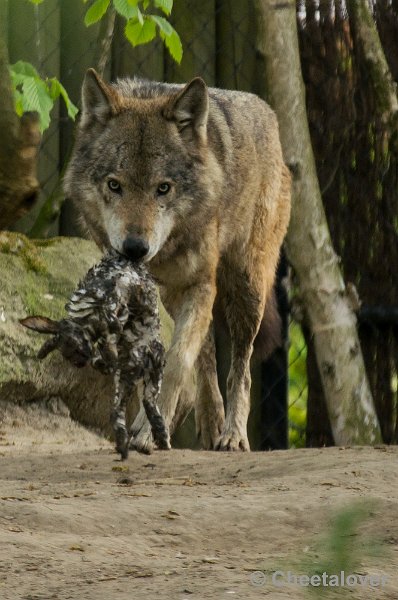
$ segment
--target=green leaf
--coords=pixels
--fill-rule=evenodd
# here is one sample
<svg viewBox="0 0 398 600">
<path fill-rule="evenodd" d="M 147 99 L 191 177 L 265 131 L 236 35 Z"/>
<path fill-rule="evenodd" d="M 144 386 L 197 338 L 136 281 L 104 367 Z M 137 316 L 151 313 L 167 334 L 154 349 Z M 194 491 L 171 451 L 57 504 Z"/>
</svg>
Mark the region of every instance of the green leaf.
<svg viewBox="0 0 398 600">
<path fill-rule="evenodd" d="M 145 17 L 142 25 L 140 22 L 129 20 L 125 28 L 125 34 L 130 43 L 135 47 L 136 46 L 148 43 L 155 38 L 156 34 L 156 27 L 155 22 Z"/>
<path fill-rule="evenodd" d="M 42 3 L 44 1 L 42 0 L 29 0 L 31 3 L 37 5 Z"/>
<path fill-rule="evenodd" d="M 143 9 L 146 10 L 147 10 L 148 6 L 149 8 L 150 1 L 148 0 L 144 0 L 143 3 Z"/>
<path fill-rule="evenodd" d="M 144 23 L 144 19 L 143 15 L 138 7 L 137 8 L 137 17 L 140 24 L 143 25 Z"/>
<path fill-rule="evenodd" d="M 40 78 L 40 76 L 36 69 L 29 63 L 20 60 L 10 66 L 12 74 L 23 76 L 27 76 Z"/>
<path fill-rule="evenodd" d="M 50 112 L 56 99 L 61 96 L 65 103 L 69 117 L 74 120 L 78 111 L 77 107 L 72 103 L 63 85 L 55 78 L 48 79 L 44 81 L 40 76 L 36 69 L 29 63 L 23 61 L 19 61 L 10 67 L 10 74 L 12 79 L 16 112 L 20 116 L 27 111 L 35 111 L 39 113 L 41 125 L 41 130 L 44 131 L 50 125 Z"/>
<path fill-rule="evenodd" d="M 59 82 L 57 78 L 52 78 L 49 83 L 50 83 L 49 91 L 51 98 L 55 101 L 60 95 L 63 99 L 67 109 L 68 115 L 73 121 L 78 113 L 78 109 L 73 103 L 70 99 L 68 94 L 63 85 Z"/>
<path fill-rule="evenodd" d="M 50 95 L 46 85 L 42 80 L 27 76 L 22 86 L 22 94 L 23 112 L 30 111 L 34 111 L 38 112 L 40 116 L 41 130 L 42 132 L 47 129 L 50 123 L 50 112 L 53 107 L 54 103 Z"/>
<path fill-rule="evenodd" d="M 138 18 L 138 9 L 137 5 L 133 5 L 127 0 L 113 0 L 113 4 L 116 11 L 127 20 L 131 19 Z"/>
<path fill-rule="evenodd" d="M 181 63 L 183 52 L 183 50 L 180 38 L 177 32 L 172 27 L 172 34 L 168 36 L 165 34 L 164 42 L 170 54 L 175 61 L 179 64 Z"/>
<path fill-rule="evenodd" d="M 18 116 L 21 117 L 24 111 L 23 106 L 23 96 L 21 92 L 19 90 L 15 89 L 14 91 L 15 109 Z"/>
<path fill-rule="evenodd" d="M 22 85 L 26 78 L 26 76 L 14 72 L 10 66 L 10 74 L 12 82 L 14 89 L 17 89 L 17 87 Z"/>
<path fill-rule="evenodd" d="M 160 30 L 164 33 L 166 37 L 172 35 L 174 30 L 170 23 L 163 17 L 162 17 L 155 15 L 148 15 L 148 18 L 152 20 L 158 25 Z"/>
<path fill-rule="evenodd" d="M 69 118 L 70 117 L 74 121 L 79 111 L 78 107 L 71 101 L 63 85 L 59 82 L 58 82 L 60 87 L 61 95 L 65 103 Z"/>
<path fill-rule="evenodd" d="M 166 15 L 170 15 L 173 7 L 173 0 L 154 0 L 154 4 L 156 8 L 158 8 L 163 11 Z"/>
<path fill-rule="evenodd" d="M 48 81 L 48 85 L 47 85 L 50 96 L 54 102 L 55 101 L 59 98 L 59 97 L 61 93 L 60 86 L 61 85 L 57 78 L 52 78 Z"/>
<path fill-rule="evenodd" d="M 172 26 L 165 18 L 154 15 L 147 16 L 152 20 L 158 25 L 159 29 L 159 33 L 161 38 L 164 42 L 170 53 L 173 59 L 178 63 L 180 63 L 183 55 L 183 50 L 180 38 L 177 32 Z"/>
<path fill-rule="evenodd" d="M 87 27 L 99 21 L 103 16 L 106 12 L 110 4 L 110 0 L 95 0 L 95 1 L 86 13 L 84 18 L 84 22 Z"/>
</svg>

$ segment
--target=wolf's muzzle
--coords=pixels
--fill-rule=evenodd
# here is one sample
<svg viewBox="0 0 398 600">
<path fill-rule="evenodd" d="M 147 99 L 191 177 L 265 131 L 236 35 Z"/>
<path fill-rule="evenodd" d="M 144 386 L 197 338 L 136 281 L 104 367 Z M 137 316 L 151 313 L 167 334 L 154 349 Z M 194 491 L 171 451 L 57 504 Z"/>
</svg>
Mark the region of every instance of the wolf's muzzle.
<svg viewBox="0 0 398 600">
<path fill-rule="evenodd" d="M 122 251 L 124 255 L 133 260 L 137 260 L 141 259 L 145 257 L 149 250 L 149 245 L 146 241 L 141 238 L 137 238 L 129 236 L 126 239 L 123 244 Z"/>
</svg>

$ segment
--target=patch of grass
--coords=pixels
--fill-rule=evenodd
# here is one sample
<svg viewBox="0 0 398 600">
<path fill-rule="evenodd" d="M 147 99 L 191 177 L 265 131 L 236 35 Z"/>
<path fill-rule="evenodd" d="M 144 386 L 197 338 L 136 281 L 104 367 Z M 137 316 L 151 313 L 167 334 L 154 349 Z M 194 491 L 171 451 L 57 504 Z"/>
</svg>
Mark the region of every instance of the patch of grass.
<svg viewBox="0 0 398 600">
<path fill-rule="evenodd" d="M 55 245 L 58 243 L 62 242 L 62 238 L 48 238 L 44 239 L 38 238 L 39 239 L 35 239 L 31 240 L 33 244 L 37 247 L 47 248 Z"/>
<path fill-rule="evenodd" d="M 24 234 L 13 232 L 4 231 L 0 233 L 0 252 L 4 254 L 12 254 L 20 257 L 28 270 L 37 273 L 45 273 L 47 270 L 46 266 L 39 254 L 35 242 L 26 237 Z"/>
</svg>

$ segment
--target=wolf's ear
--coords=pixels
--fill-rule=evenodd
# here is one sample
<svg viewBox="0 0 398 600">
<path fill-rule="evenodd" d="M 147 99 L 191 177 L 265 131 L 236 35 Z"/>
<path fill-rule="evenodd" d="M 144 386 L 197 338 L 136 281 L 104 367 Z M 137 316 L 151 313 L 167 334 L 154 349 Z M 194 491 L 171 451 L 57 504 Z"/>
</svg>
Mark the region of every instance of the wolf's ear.
<svg viewBox="0 0 398 600">
<path fill-rule="evenodd" d="M 180 132 L 191 137 L 193 132 L 197 134 L 203 141 L 206 141 L 206 130 L 209 108 L 208 88 L 202 78 L 196 77 L 184 87 L 182 91 L 175 97 L 165 113 L 166 118 L 171 119 L 175 121 Z"/>
<path fill-rule="evenodd" d="M 54 334 L 59 331 L 59 323 L 50 319 L 46 317 L 38 316 L 33 316 L 18 320 L 22 325 L 28 328 L 41 333 Z"/>
<path fill-rule="evenodd" d="M 95 120 L 100 122 L 105 123 L 112 113 L 112 94 L 109 88 L 96 72 L 94 69 L 90 68 L 86 73 L 82 87 L 82 109 L 81 124 L 83 127 Z"/>
</svg>

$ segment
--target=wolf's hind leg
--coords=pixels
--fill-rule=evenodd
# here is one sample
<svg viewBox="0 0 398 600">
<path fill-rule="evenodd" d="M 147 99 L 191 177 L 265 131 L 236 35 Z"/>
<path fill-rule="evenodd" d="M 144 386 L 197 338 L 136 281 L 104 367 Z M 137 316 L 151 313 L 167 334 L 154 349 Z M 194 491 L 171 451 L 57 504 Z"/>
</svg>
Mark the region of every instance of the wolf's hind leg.
<svg viewBox="0 0 398 600">
<path fill-rule="evenodd" d="M 246 451 L 250 450 L 247 434 L 247 424 L 250 408 L 250 392 L 251 384 L 250 361 L 253 349 L 253 343 L 259 328 L 263 315 L 266 293 L 261 276 L 254 280 L 250 278 L 246 272 L 239 271 L 228 275 L 228 286 L 224 302 L 225 314 L 231 337 L 231 363 L 227 381 L 227 393 L 226 416 L 224 428 L 216 449 L 231 451 L 241 450 Z"/>
<path fill-rule="evenodd" d="M 202 447 L 207 450 L 215 449 L 223 429 L 225 418 L 223 401 L 218 384 L 213 323 L 211 324 L 207 335 L 199 355 L 196 363 L 197 369 L 197 394 L 195 408 L 195 418 L 197 435 L 201 437 Z"/>
</svg>

